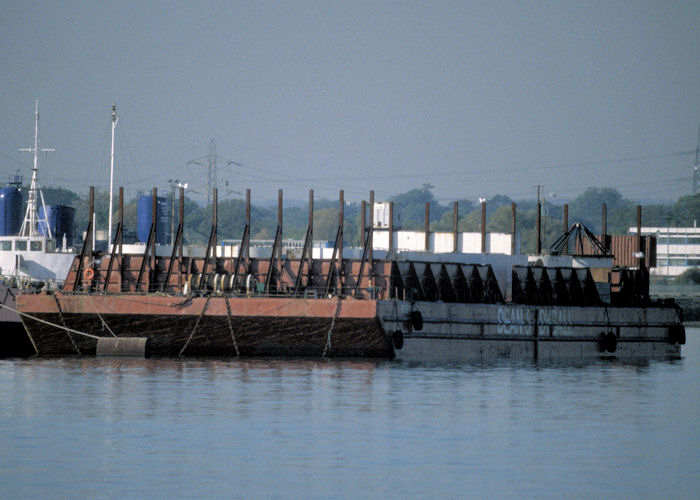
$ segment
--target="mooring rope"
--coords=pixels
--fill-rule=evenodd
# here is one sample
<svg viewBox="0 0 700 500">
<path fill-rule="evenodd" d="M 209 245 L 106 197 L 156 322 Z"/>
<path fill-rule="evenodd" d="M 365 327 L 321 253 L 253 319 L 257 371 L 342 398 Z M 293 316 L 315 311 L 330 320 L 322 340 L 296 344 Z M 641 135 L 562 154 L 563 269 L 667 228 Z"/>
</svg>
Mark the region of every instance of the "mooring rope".
<svg viewBox="0 0 700 500">
<path fill-rule="evenodd" d="M 225 299 L 226 306 L 227 310 L 227 316 L 228 324 L 233 343 L 236 354 L 236 355 L 240 357 L 240 354 L 237 345 L 232 325 L 231 316 L 231 311 L 228 299 L 228 297 L 224 297 Z"/>
<path fill-rule="evenodd" d="M 98 311 L 95 311 L 103 326 L 103 328 L 106 328 L 113 337 L 117 337 L 109 326 L 103 318 Z"/>
<path fill-rule="evenodd" d="M 177 356 L 182 356 L 189 343 L 193 337 L 203 316 L 204 316 L 206 310 L 209 304 L 211 296 L 208 296 L 204 306 L 200 314 L 197 319 L 193 329 L 189 337 Z"/>
<path fill-rule="evenodd" d="M 103 330 L 106 328 L 113 337 L 117 337 L 98 311 L 97 312 L 96 306 L 95 308 L 93 304 L 93 309 L 100 320 L 103 326 Z"/>
<path fill-rule="evenodd" d="M 332 322 L 327 334 L 327 340 L 322 354 L 322 358 L 325 358 L 326 354 L 331 350 L 331 335 L 336 321 L 338 317 L 341 305 L 341 298 L 338 294 L 338 300 L 336 310 L 332 320 Z"/>
<path fill-rule="evenodd" d="M 6 302 L 9 296 L 12 295 L 13 298 L 16 298 L 12 292 L 10 287 L 8 286 L 6 289 L 5 297 L 4 298 L 2 302 L 2 304 L 6 304 Z"/>
<path fill-rule="evenodd" d="M 53 327 L 57 328 L 79 335 L 85 336 L 90 338 L 97 339 L 101 338 L 101 337 L 83 332 L 78 331 L 58 324 L 47 321 L 31 315 L 10 307 L 0 303 L 0 307 L 5 308 L 11 311 L 15 312 L 21 316 L 26 317 L 30 319 Z"/>
<path fill-rule="evenodd" d="M 58 297 L 54 294 L 53 296 L 55 300 L 61 321 L 64 328 L 66 328 L 65 320 L 64 319 L 61 305 L 60 304 Z M 79 355 L 83 354 L 81 353 L 79 348 L 73 338 L 70 334 L 69 332 L 66 332 L 71 342 Z"/>
</svg>

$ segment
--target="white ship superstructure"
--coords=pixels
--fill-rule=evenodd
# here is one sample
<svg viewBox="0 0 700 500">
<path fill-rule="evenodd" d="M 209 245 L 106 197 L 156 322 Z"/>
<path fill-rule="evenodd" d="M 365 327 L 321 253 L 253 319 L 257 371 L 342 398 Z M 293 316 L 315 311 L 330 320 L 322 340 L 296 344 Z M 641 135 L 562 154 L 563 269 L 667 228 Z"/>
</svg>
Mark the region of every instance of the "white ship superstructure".
<svg viewBox="0 0 700 500">
<path fill-rule="evenodd" d="M 39 112 L 37 101 L 35 111 L 34 147 L 21 149 L 20 151 L 33 153 L 32 177 L 27 202 L 25 216 L 18 235 L 0 236 L 0 275 L 7 284 L 18 287 L 34 282 L 42 282 L 50 288 L 60 286 L 66 278 L 74 257 L 73 249 L 67 248 L 65 238 L 57 244 L 53 236 L 38 178 L 39 163 L 38 156 L 39 152 L 55 151 L 51 149 L 43 149 L 39 147 Z M 40 202 L 43 210 L 38 210 Z"/>
</svg>

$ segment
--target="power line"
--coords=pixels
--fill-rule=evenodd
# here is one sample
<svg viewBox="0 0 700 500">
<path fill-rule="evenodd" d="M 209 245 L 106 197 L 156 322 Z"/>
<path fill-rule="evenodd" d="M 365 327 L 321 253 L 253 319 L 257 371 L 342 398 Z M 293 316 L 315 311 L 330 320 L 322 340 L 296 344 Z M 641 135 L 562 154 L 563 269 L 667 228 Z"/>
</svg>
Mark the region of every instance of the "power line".
<svg viewBox="0 0 700 500">
<path fill-rule="evenodd" d="M 216 152 L 216 146 L 214 141 L 212 138 L 209 145 L 209 152 L 205 156 L 188 161 L 188 165 L 193 164 L 201 166 L 207 166 L 208 170 L 207 180 L 208 178 L 207 201 L 208 206 L 212 203 L 212 193 L 214 189 L 218 189 L 217 172 L 217 162 L 222 161 L 229 165 L 239 165 L 238 163 L 218 156 Z M 207 163 L 203 163 L 205 159 Z"/>
</svg>

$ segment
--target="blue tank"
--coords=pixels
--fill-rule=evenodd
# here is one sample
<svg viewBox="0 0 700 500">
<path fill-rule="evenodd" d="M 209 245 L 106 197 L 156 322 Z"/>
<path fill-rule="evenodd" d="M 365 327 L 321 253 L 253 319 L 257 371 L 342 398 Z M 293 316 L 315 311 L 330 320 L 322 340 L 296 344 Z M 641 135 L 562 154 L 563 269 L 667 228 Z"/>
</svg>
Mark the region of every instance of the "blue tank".
<svg viewBox="0 0 700 500">
<path fill-rule="evenodd" d="M 56 241 L 57 247 L 61 247 L 65 235 L 67 247 L 72 247 L 74 240 L 74 230 L 75 210 L 73 207 L 60 205 L 46 205 L 46 218 L 43 205 L 39 207 L 39 219 L 47 219 L 52 234 Z M 39 223 L 39 231 L 43 234 L 48 234 L 44 223 Z"/>
<path fill-rule="evenodd" d="M 152 220 L 152 194 L 139 196 L 138 200 L 137 231 L 137 235 L 138 241 L 147 243 Z M 156 206 L 156 244 L 167 244 L 167 234 L 166 230 L 167 222 L 165 207 L 167 201 L 165 197 L 157 197 Z"/>
<path fill-rule="evenodd" d="M 23 220 L 23 200 L 21 190 L 17 187 L 11 186 L 0 189 L 0 236 L 10 236 L 18 234 Z"/>
</svg>

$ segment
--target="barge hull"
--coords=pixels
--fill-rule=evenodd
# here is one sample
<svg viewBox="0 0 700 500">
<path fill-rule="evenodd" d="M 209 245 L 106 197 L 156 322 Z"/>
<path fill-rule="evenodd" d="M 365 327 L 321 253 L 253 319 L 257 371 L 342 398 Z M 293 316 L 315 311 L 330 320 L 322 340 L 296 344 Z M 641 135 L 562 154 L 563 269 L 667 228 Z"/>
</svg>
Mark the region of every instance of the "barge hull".
<svg viewBox="0 0 700 500">
<path fill-rule="evenodd" d="M 0 304 L 4 307 L 0 307 L 0 358 L 21 357 L 27 357 L 32 355 L 36 352 L 25 329 L 20 317 L 15 310 L 16 308 L 16 297 L 19 293 L 18 288 L 11 288 L 4 283 L 0 283 Z"/>
<path fill-rule="evenodd" d="M 158 356 L 246 356 L 357 357 L 393 358 L 393 348 L 390 340 L 385 336 L 376 317 L 376 302 L 329 299 L 285 299 L 227 298 L 223 297 L 193 298 L 153 295 L 74 295 L 58 293 L 54 295 L 27 295 L 19 297 L 18 307 L 25 315 L 23 321 L 39 355 L 95 355 L 98 337 L 147 337 L 147 355 Z M 70 332 L 66 328 L 91 335 L 91 337 Z"/>
<path fill-rule="evenodd" d="M 513 304 L 454 304 L 434 302 L 417 302 L 413 303 L 385 301 L 380 304 L 379 315 L 385 331 L 400 331 L 403 342 L 402 349 L 396 349 L 396 358 L 409 361 L 446 362 L 489 362 L 501 359 L 511 359 L 541 362 L 564 362 L 589 361 L 604 358 L 615 358 L 624 360 L 649 359 L 676 359 L 681 357 L 681 346 L 684 342 L 684 332 L 678 308 L 664 306 L 639 308 L 630 307 L 578 306 L 540 306 Z M 414 320 L 420 318 L 419 324 Z"/>
<path fill-rule="evenodd" d="M 585 361 L 613 357 L 621 359 L 664 359 L 680 357 L 684 336 L 679 309 L 672 307 L 539 306 L 516 304 L 476 304 L 390 300 L 320 299 L 257 297 L 188 297 L 167 295 L 97 294 L 58 294 L 20 295 L 17 306 L 25 315 L 22 320 L 39 355 L 94 355 L 98 337 L 147 337 L 147 354 L 155 356 L 229 356 L 350 357 L 397 358 L 410 361 L 477 362 L 507 359 L 530 361 Z M 90 337 L 69 332 L 66 328 L 91 335 Z"/>
</svg>

